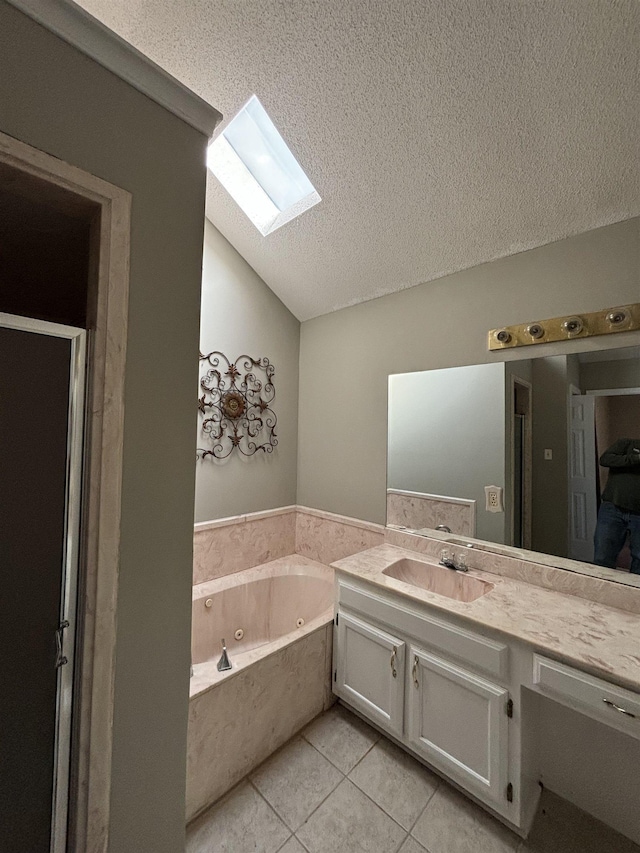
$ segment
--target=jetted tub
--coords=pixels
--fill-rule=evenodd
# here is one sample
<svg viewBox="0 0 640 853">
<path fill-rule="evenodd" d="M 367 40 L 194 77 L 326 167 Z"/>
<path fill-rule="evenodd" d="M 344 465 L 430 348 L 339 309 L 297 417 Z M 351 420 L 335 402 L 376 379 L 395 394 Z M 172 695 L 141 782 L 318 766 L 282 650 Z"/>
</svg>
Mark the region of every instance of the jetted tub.
<svg viewBox="0 0 640 853">
<path fill-rule="evenodd" d="M 187 780 L 187 821 L 203 811 L 333 701 L 331 694 L 331 665 L 334 588 L 333 569 L 305 557 L 294 555 L 193 587 L 192 646 L 193 673 L 190 689 Z M 225 640 L 232 669 L 221 673 L 216 669 L 222 650 L 221 639 Z"/>
</svg>

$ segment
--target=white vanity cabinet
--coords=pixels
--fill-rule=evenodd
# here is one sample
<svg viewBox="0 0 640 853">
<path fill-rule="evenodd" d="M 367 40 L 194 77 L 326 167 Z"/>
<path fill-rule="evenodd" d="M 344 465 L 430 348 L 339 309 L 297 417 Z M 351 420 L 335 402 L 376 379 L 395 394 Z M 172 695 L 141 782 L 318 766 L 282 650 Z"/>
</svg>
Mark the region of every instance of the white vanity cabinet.
<svg viewBox="0 0 640 853">
<path fill-rule="evenodd" d="M 633 666 L 636 635 L 631 615 L 609 611 L 615 625 L 600 652 L 602 659 L 594 658 L 593 626 L 608 615 L 595 604 L 585 607 L 580 598 L 544 590 L 532 596 L 527 585 L 513 583 L 513 598 L 503 597 L 504 605 L 498 612 L 488 591 L 467 608 L 465 598 L 425 597 L 406 580 L 397 588 L 389 579 L 402 581 L 399 562 L 424 562 L 433 569 L 427 560 L 407 557 L 407 550 L 387 545 L 371 549 L 369 562 L 360 555 L 336 563 L 336 625 L 334 635 L 334 691 L 341 699 L 413 755 L 465 792 L 525 838 L 529 832 L 538 806 L 542 783 L 640 844 L 640 820 L 634 807 L 638 785 L 637 760 L 640 754 L 640 696 Z M 540 605 L 539 598 L 548 600 L 553 612 L 538 622 L 530 609 Z M 553 624 L 563 613 L 562 606 L 574 609 L 569 631 Z M 485 573 L 474 579 L 489 583 Z M 540 631 L 531 632 L 531 625 L 540 624 Z M 500 578 L 507 590 L 512 581 Z M 611 682 L 617 678 L 632 687 Z M 548 638 L 542 628 L 549 623 Z M 612 642 L 619 634 L 620 646 Z"/>
<path fill-rule="evenodd" d="M 516 826 L 520 826 L 519 728 L 509 736 L 513 709 L 509 687 L 509 646 L 413 607 L 412 603 L 367 590 L 366 586 L 340 580 L 339 584 L 334 649 L 334 691 L 341 699 L 426 762 Z"/>
</svg>

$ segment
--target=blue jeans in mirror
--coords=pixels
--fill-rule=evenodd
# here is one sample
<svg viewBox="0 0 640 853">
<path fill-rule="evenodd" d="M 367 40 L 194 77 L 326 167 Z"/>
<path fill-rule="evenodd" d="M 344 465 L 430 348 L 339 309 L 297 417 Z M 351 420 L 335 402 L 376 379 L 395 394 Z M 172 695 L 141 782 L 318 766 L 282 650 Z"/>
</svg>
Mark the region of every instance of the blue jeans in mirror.
<svg viewBox="0 0 640 853">
<path fill-rule="evenodd" d="M 617 558 L 624 545 L 628 532 L 630 537 L 631 563 L 631 573 L 640 574 L 640 513 L 623 509 L 610 502 L 603 501 L 599 509 L 596 529 L 594 539 L 594 564 L 611 568 L 615 568 Z"/>
</svg>

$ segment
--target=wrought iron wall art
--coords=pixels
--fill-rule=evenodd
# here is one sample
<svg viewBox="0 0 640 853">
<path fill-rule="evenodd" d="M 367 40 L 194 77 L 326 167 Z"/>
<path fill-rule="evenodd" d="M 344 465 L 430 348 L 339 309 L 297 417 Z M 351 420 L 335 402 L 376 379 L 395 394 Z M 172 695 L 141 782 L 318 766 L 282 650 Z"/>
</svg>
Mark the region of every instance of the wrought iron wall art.
<svg viewBox="0 0 640 853">
<path fill-rule="evenodd" d="M 247 355 L 242 355 L 232 362 L 222 352 L 213 351 L 206 355 L 200 354 L 200 361 L 205 372 L 201 374 L 200 383 L 202 394 L 199 398 L 198 408 L 203 418 L 202 431 L 211 443 L 210 449 L 198 448 L 197 454 L 201 458 L 211 456 L 217 459 L 225 459 L 236 449 L 245 456 L 251 456 L 260 451 L 272 453 L 278 442 L 275 430 L 277 419 L 271 406 L 275 398 L 274 374 L 275 368 L 266 357 L 255 359 Z"/>
</svg>

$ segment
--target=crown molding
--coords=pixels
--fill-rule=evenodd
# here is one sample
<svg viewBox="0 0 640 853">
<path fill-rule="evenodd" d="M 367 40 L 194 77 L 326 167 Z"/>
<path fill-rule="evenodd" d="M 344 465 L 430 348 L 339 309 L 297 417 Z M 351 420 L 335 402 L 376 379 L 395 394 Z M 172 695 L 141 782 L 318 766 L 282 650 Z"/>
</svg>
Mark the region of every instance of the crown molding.
<svg viewBox="0 0 640 853">
<path fill-rule="evenodd" d="M 210 138 L 222 117 L 221 113 L 107 27 L 72 0 L 7 0 L 11 5 L 128 83 L 143 94 Z"/>
</svg>

